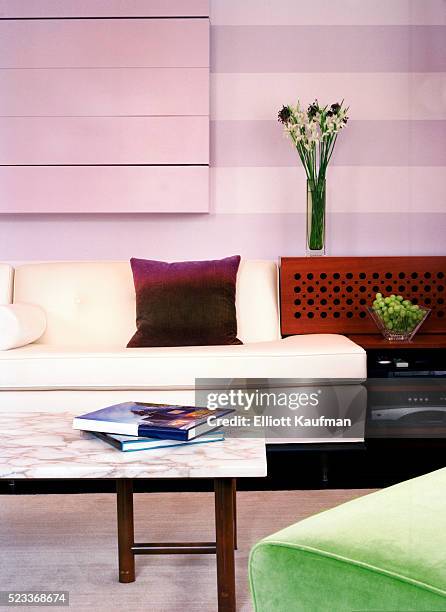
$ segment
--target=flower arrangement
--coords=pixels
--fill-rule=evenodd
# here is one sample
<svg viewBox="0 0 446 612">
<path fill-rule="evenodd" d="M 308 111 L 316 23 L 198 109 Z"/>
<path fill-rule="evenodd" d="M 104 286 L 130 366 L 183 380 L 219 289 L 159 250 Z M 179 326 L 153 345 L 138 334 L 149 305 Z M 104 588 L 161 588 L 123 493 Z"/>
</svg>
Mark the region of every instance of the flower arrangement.
<svg viewBox="0 0 446 612">
<path fill-rule="evenodd" d="M 296 106 L 286 105 L 278 112 L 278 119 L 284 126 L 285 134 L 290 138 L 298 153 L 305 170 L 307 178 L 307 244 L 309 251 L 320 251 L 324 249 L 325 233 L 325 184 L 327 167 L 331 159 L 339 132 L 344 128 L 348 120 L 347 112 L 349 107 L 344 107 L 343 102 L 321 107 L 316 99 L 306 110 L 302 108 L 299 101 Z"/>
</svg>

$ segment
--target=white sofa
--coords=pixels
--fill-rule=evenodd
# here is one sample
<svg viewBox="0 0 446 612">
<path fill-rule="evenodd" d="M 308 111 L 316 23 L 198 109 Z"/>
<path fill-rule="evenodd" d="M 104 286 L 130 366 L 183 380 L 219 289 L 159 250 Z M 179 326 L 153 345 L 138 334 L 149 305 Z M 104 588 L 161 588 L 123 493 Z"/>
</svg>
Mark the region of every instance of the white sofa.
<svg viewBox="0 0 446 612">
<path fill-rule="evenodd" d="M 46 332 L 36 341 L 23 347 L 0 351 L 0 389 L 12 391 L 37 390 L 95 390 L 115 392 L 117 398 L 128 390 L 149 392 L 163 400 L 166 391 L 175 392 L 194 388 L 195 378 L 340 378 L 355 381 L 366 379 L 366 355 L 363 349 L 344 336 L 331 334 L 315 334 L 281 338 L 278 299 L 278 268 L 274 262 L 242 260 L 237 278 L 237 311 L 238 335 L 244 345 L 129 349 L 125 347 L 135 330 L 135 296 L 131 270 L 128 262 L 57 262 L 20 265 L 13 270 L 10 265 L 0 264 L 0 303 L 26 303 L 41 306 L 45 312 L 47 321 Z"/>
</svg>

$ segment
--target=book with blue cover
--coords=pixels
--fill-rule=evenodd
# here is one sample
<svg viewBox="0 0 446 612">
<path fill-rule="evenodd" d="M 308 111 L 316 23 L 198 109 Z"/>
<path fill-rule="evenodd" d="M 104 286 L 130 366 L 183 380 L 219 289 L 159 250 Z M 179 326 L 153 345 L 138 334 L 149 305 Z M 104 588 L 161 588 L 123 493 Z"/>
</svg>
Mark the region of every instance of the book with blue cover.
<svg viewBox="0 0 446 612">
<path fill-rule="evenodd" d="M 73 418 L 73 428 L 88 431 L 134 436 L 188 441 L 221 427 L 214 419 L 208 423 L 208 417 L 222 417 L 235 411 L 231 409 L 221 409 L 211 410 L 204 408 L 142 402 L 125 402 Z"/>
<path fill-rule="evenodd" d="M 174 440 L 166 439 L 131 436 L 98 432 L 91 432 L 91 434 L 113 446 L 123 452 L 131 452 L 143 450 L 149 450 L 170 447 L 186 446 L 200 444 L 215 442 L 224 440 L 224 434 L 221 432 L 211 432 L 200 436 L 189 441 Z"/>
</svg>

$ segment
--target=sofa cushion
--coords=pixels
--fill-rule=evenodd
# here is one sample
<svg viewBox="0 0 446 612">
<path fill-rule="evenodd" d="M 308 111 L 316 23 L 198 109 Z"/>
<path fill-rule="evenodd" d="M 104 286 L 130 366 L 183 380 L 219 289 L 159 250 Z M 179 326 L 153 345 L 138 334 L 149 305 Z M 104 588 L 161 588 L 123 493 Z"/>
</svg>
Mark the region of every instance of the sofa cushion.
<svg viewBox="0 0 446 612">
<path fill-rule="evenodd" d="M 41 307 L 29 304 L 16 303 L 14 304 L 0 305 L 0 351 L 8 350 L 23 346 L 33 342 L 42 336 L 45 330 L 46 324 L 46 318 L 45 313 Z"/>
<path fill-rule="evenodd" d="M 315 334 L 290 337 L 282 340 L 260 343 L 220 346 L 142 348 L 130 349 L 118 347 L 103 348 L 85 347 L 62 347 L 34 344 L 0 354 L 0 388 L 21 389 L 46 388 L 91 388 L 106 389 L 121 388 L 136 389 L 189 388 L 194 386 L 195 378 L 339 378 L 363 381 L 366 377 L 366 355 L 363 349 L 344 336 L 328 334 Z"/>
<path fill-rule="evenodd" d="M 132 258 L 131 263 L 136 295 L 136 320 L 137 330 L 128 343 L 127 347 L 152 347 L 242 344 L 237 337 L 237 324 L 235 300 L 236 294 L 236 279 L 241 256 L 233 256 L 221 260 L 177 262 L 173 263 Z"/>
<path fill-rule="evenodd" d="M 47 328 L 39 343 L 54 346 L 103 347 L 105 351 L 111 346 L 124 348 L 136 330 L 135 295 L 132 273 L 129 262 L 53 262 L 21 265 L 16 268 L 14 278 L 14 302 L 24 302 L 39 305 L 45 310 L 47 317 Z M 278 298 L 278 273 L 277 266 L 274 261 L 242 260 L 238 271 L 236 290 L 237 336 L 243 343 L 276 340 L 280 338 Z"/>
<path fill-rule="evenodd" d="M 446 468 L 357 499 L 307 519 L 262 540 L 252 550 L 250 560 L 250 579 L 256 612 L 324 611 L 343 612 L 347 610 L 375 611 L 379 610 L 430 611 L 446 609 L 446 567 L 444 550 L 446 546 Z"/>
<path fill-rule="evenodd" d="M 0 304 L 10 304 L 12 300 L 13 286 L 13 276 L 14 270 L 10 265 L 6 264 L 0 264 Z"/>
</svg>

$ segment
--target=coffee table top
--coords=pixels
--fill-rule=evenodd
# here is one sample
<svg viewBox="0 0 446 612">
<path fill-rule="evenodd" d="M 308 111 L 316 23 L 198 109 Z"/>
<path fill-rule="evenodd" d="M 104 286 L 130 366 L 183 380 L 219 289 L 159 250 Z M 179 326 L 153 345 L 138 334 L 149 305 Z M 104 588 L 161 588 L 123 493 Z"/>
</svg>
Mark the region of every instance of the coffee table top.
<svg viewBox="0 0 446 612">
<path fill-rule="evenodd" d="M 265 440 L 258 439 L 231 438 L 218 442 L 134 452 L 122 452 L 90 434 L 73 430 L 71 425 L 74 414 L 48 412 L 20 411 L 20 414 L 0 413 L 0 479 L 51 479 L 88 478 L 92 479 L 111 478 L 155 479 L 176 478 L 217 478 L 262 477 L 267 475 Z"/>
</svg>

